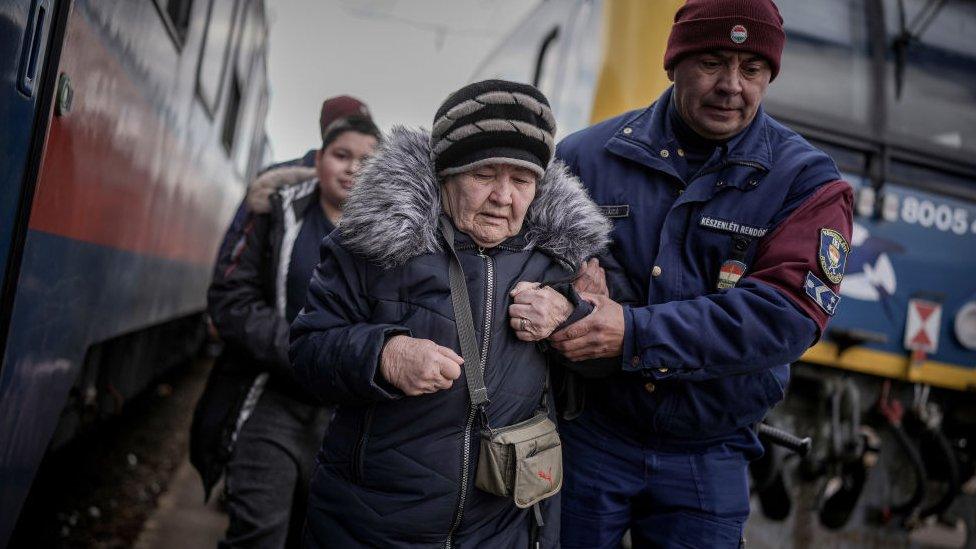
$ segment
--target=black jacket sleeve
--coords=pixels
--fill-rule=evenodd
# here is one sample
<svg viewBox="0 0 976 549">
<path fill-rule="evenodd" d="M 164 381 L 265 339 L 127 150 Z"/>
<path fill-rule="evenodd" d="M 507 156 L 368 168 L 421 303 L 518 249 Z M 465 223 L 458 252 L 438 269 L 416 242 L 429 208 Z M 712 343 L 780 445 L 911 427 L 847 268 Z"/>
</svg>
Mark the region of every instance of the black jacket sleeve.
<svg viewBox="0 0 976 549">
<path fill-rule="evenodd" d="M 324 240 L 321 247 L 321 261 L 313 272 L 304 308 L 294 320 L 291 329 L 291 357 L 295 374 L 302 386 L 324 402 L 338 404 L 358 404 L 401 398 L 403 394 L 383 379 L 379 367 L 383 349 L 387 340 L 395 335 L 411 335 L 410 330 L 404 326 L 372 323 L 369 318 L 373 303 L 366 290 L 367 266 L 365 261 L 350 254 L 336 241 L 338 230 Z"/>
<path fill-rule="evenodd" d="M 571 325 L 592 313 L 593 308 L 592 304 L 586 301 L 579 296 L 571 282 L 561 282 L 554 284 L 550 284 L 550 287 L 567 299 L 572 306 L 573 310 L 567 319 L 555 328 L 554 332 L 559 331 Z"/>
<path fill-rule="evenodd" d="M 288 362 L 288 324 L 274 307 L 271 286 L 274 271 L 270 242 L 271 220 L 270 215 L 246 213 L 234 243 L 222 246 L 208 293 L 208 311 L 220 337 L 227 342 L 243 349 L 263 367 L 273 374 L 292 377 Z"/>
</svg>

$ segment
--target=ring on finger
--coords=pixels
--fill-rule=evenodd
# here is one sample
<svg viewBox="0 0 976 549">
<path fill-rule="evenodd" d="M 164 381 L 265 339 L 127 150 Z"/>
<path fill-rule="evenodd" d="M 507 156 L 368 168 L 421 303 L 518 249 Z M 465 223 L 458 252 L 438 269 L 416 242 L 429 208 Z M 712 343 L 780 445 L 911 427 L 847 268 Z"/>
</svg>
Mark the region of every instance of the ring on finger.
<svg viewBox="0 0 976 549">
<path fill-rule="evenodd" d="M 521 331 L 525 331 L 525 318 L 520 318 L 519 321 L 519 330 Z"/>
</svg>

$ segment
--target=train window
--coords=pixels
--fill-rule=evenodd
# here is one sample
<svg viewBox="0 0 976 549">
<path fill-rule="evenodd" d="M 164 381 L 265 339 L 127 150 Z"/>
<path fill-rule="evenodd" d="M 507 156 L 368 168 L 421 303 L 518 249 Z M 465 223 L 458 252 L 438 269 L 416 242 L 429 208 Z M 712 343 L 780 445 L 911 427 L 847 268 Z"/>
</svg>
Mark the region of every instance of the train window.
<svg viewBox="0 0 976 549">
<path fill-rule="evenodd" d="M 215 113 L 221 90 L 233 27 L 236 0 L 211 0 L 206 33 L 201 54 L 201 59 L 198 67 L 197 90 L 208 112 L 211 116 Z"/>
<path fill-rule="evenodd" d="M 239 80 L 236 76 L 231 79 L 231 83 L 221 136 L 221 141 L 226 151 L 230 153 L 233 149 L 238 122 L 242 96 L 241 86 Z"/>
<path fill-rule="evenodd" d="M 166 27 L 177 44 L 181 47 L 186 39 L 190 21 L 190 15 L 192 10 L 193 0 L 155 0 L 155 4 L 166 23 Z"/>
<path fill-rule="evenodd" d="M 865 153 L 818 140 L 810 139 L 811 144 L 819 148 L 828 154 L 834 161 L 841 171 L 861 174 L 865 173 L 867 166 L 867 156 Z"/>
<path fill-rule="evenodd" d="M 976 2 L 936 2 L 917 0 L 887 0 L 884 4 L 888 48 L 886 52 L 886 88 L 888 111 L 888 128 L 906 138 L 920 140 L 956 151 L 976 152 L 976 38 Z"/>
<path fill-rule="evenodd" d="M 892 160 L 889 165 L 888 176 L 891 181 L 945 195 L 976 201 L 976 190 L 973 186 L 973 178 L 960 176 L 940 170 L 936 170 L 899 160 Z M 973 219 L 972 232 L 976 235 L 976 218 Z"/>
<path fill-rule="evenodd" d="M 819 122 L 825 116 L 836 121 L 867 125 L 871 111 L 871 62 L 864 0 L 778 0 L 777 4 L 783 17 L 787 39 L 781 62 L 781 72 L 769 88 L 768 101 L 779 112 L 796 112 L 816 116 Z"/>
<path fill-rule="evenodd" d="M 167 3 L 166 11 L 176 30 L 181 40 L 185 40 L 187 30 L 189 25 L 190 13 L 192 6 L 192 0 L 169 0 Z"/>
<path fill-rule="evenodd" d="M 239 173 L 245 176 L 249 175 L 250 166 L 256 131 L 257 121 L 263 117 L 262 110 L 266 108 L 267 82 L 263 79 L 252 78 L 246 81 L 243 104 L 239 118 L 234 154 L 234 161 Z M 259 55 L 255 60 L 256 65 L 252 74 L 265 74 L 265 59 L 263 55 Z"/>
<path fill-rule="evenodd" d="M 256 1 L 250 1 L 247 6 L 242 27 L 240 44 L 236 56 L 235 68 L 244 80 L 248 79 L 250 69 L 254 54 L 263 48 L 262 38 L 264 35 L 261 30 L 262 19 L 258 10 L 262 5 L 262 2 Z"/>
</svg>

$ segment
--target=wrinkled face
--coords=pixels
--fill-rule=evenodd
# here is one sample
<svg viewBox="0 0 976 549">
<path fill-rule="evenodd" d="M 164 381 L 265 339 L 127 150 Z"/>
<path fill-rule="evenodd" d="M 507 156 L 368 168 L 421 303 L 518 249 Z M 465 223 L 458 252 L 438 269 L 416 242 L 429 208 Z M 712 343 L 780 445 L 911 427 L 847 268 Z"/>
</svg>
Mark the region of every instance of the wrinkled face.
<svg viewBox="0 0 976 549">
<path fill-rule="evenodd" d="M 354 175 L 359 169 L 364 159 L 372 154 L 377 144 L 377 139 L 370 135 L 352 131 L 348 131 L 339 135 L 326 147 L 317 151 L 315 159 L 315 166 L 318 178 L 321 198 L 337 209 L 341 208 L 354 184 Z"/>
<path fill-rule="evenodd" d="M 680 60 L 669 73 L 669 77 L 674 83 L 674 97 L 677 109 L 683 120 L 697 133 L 703 137 L 716 140 L 728 139 L 743 130 L 751 123 L 766 92 L 771 76 L 771 70 L 767 61 L 759 56 L 746 52 L 721 50 L 689 55 Z"/>
<path fill-rule="evenodd" d="M 535 196 L 538 177 L 534 172 L 526 168 L 505 164 L 491 164 L 449 177 L 442 184 L 442 198 L 445 210 L 459 230 L 471 236 L 478 245 L 484 247 L 493 247 L 520 232 L 528 208 Z"/>
</svg>

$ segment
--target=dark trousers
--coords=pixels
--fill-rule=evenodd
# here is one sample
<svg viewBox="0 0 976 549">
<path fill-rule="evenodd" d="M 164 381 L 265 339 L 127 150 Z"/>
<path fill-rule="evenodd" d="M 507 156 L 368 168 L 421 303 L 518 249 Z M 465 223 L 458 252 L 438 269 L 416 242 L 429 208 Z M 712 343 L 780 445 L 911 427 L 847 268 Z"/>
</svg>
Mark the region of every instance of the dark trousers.
<svg viewBox="0 0 976 549">
<path fill-rule="evenodd" d="M 300 547 L 306 507 L 309 482 L 315 459 L 332 410 L 300 402 L 269 388 L 261 396 L 252 414 L 241 429 L 233 454 L 226 468 L 225 481 L 226 506 L 230 521 L 224 540 L 219 543 L 218 548 L 261 548 L 273 549 Z"/>
<path fill-rule="evenodd" d="M 563 443 L 564 477 L 562 508 L 561 540 L 563 548 L 617 548 L 625 531 L 630 527 L 634 547 L 738 548 L 749 511 L 749 494 L 746 459 L 741 452 L 720 447 L 701 453 L 666 453 L 616 435 L 605 420 L 588 411 L 575 420 L 560 422 L 560 433 Z"/>
</svg>

